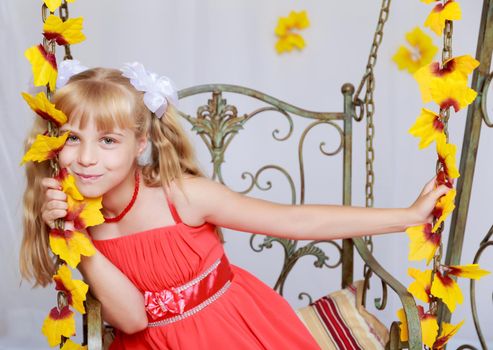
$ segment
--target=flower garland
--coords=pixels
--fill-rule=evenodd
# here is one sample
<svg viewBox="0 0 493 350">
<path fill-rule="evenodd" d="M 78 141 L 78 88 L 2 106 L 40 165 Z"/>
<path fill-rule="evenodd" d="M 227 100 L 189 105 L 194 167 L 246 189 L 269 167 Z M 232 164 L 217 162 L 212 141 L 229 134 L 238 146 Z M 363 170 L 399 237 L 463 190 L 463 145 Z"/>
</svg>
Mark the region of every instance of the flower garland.
<svg viewBox="0 0 493 350">
<path fill-rule="evenodd" d="M 85 41 L 85 37 L 82 32 L 83 18 L 68 19 L 67 3 L 75 0 L 56 0 L 44 0 L 43 9 L 43 44 L 33 46 L 25 51 L 25 55 L 32 67 L 34 86 L 46 86 L 46 92 L 41 92 L 34 96 L 27 93 L 21 94 L 31 109 L 40 117 L 48 121 L 48 130 L 43 134 L 39 134 L 30 148 L 23 157 L 21 164 L 31 161 L 40 162 L 50 160 L 55 176 L 61 183 L 62 191 L 66 193 L 68 206 L 66 220 L 74 222 L 75 230 L 65 230 L 63 220 L 58 220 L 49 234 L 49 242 L 52 252 L 59 257 L 58 271 L 53 277 L 58 296 L 58 305 L 51 309 L 42 326 L 42 331 L 51 347 L 60 345 L 62 350 L 78 350 L 87 349 L 87 346 L 82 346 L 68 339 L 75 334 L 75 314 L 73 310 L 85 314 L 84 302 L 88 291 L 88 286 L 84 281 L 72 279 L 72 272 L 69 266 L 75 269 L 82 256 L 92 256 L 96 251 L 88 237 L 80 231 L 89 226 L 98 225 L 104 221 L 101 211 L 101 198 L 84 198 L 76 187 L 74 178 L 64 169 L 58 170 L 56 159 L 59 152 L 64 145 L 69 133 L 58 135 L 58 127 L 67 122 L 67 116 L 50 102 L 51 93 L 56 89 L 58 71 L 55 50 L 56 45 L 67 46 Z M 53 14 L 58 8 L 61 18 Z M 45 17 L 45 9 L 49 9 L 50 14 Z"/>
<path fill-rule="evenodd" d="M 420 68 L 408 64 L 407 68 L 410 73 L 414 70 L 414 76 L 418 83 L 423 103 L 434 102 L 439 106 L 439 112 L 424 108 L 409 131 L 411 135 L 420 138 L 419 148 L 423 149 L 435 141 L 437 156 L 437 184 L 449 186 L 451 190 L 437 201 L 433 214 L 434 218 L 433 223 L 411 227 L 406 230 L 410 240 L 410 250 L 408 258 L 413 261 L 425 259 L 427 267 L 433 261 L 432 267 L 423 271 L 413 268 L 408 268 L 408 274 L 415 280 L 408 286 L 408 291 L 418 299 L 428 304 L 428 311 L 422 306 L 417 306 L 422 332 L 422 341 L 427 349 L 442 349 L 452 336 L 457 333 L 464 321 L 454 325 L 447 323 L 438 324 L 437 316 L 438 302 L 443 302 L 452 313 L 457 305 L 463 303 L 463 295 L 454 277 L 478 279 L 490 272 L 481 269 L 478 264 L 473 264 L 458 266 L 448 266 L 441 263 L 442 235 L 445 220 L 455 208 L 454 199 L 457 192 L 453 188 L 453 181 L 460 176 L 456 163 L 456 154 L 457 146 L 449 142 L 447 130 L 451 107 L 455 113 L 466 107 L 475 100 L 477 93 L 468 86 L 468 76 L 480 63 L 469 55 L 451 57 L 451 47 L 452 21 L 461 19 L 461 9 L 459 3 L 453 0 L 420 0 L 428 4 L 436 3 L 424 24 L 436 34 L 444 37 L 442 61 L 436 62 L 429 62 Z M 407 319 L 402 308 L 396 312 L 401 324 L 401 341 L 408 341 Z M 398 64 L 403 62 L 404 53 L 397 53 L 394 59 Z M 424 42 L 426 40 L 414 40 Z"/>
</svg>

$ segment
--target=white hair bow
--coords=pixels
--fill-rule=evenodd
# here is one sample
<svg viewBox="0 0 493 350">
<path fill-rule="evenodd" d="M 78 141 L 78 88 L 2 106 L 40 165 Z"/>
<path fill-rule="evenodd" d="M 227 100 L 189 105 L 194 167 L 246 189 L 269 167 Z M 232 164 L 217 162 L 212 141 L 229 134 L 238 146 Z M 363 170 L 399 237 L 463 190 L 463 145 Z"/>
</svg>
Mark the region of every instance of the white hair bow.
<svg viewBox="0 0 493 350">
<path fill-rule="evenodd" d="M 68 81 L 72 76 L 88 69 L 88 67 L 82 66 L 78 60 L 63 60 L 58 66 L 58 72 L 56 86 L 58 88 L 65 86 Z"/>
<path fill-rule="evenodd" d="M 123 76 L 128 78 L 133 86 L 139 91 L 144 91 L 144 102 L 151 112 L 153 112 L 159 119 L 163 116 L 169 103 L 177 106 L 178 100 L 178 96 L 173 83 L 168 77 L 164 76 L 159 77 L 156 73 L 148 72 L 141 63 L 136 62 L 126 63 L 121 70 Z"/>
</svg>

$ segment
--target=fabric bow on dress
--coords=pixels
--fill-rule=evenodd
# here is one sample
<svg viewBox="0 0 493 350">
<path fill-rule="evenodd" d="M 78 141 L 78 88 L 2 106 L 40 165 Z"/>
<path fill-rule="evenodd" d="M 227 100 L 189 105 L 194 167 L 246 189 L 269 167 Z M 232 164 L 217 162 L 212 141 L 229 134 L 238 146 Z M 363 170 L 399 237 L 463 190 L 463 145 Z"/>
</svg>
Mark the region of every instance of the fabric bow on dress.
<svg viewBox="0 0 493 350">
<path fill-rule="evenodd" d="M 153 319 L 163 318 L 168 312 L 179 314 L 183 314 L 185 306 L 185 301 L 183 296 L 181 292 L 177 292 L 170 290 L 164 290 L 159 292 L 152 292 L 146 291 L 144 295 L 145 301 L 146 309 Z"/>
</svg>

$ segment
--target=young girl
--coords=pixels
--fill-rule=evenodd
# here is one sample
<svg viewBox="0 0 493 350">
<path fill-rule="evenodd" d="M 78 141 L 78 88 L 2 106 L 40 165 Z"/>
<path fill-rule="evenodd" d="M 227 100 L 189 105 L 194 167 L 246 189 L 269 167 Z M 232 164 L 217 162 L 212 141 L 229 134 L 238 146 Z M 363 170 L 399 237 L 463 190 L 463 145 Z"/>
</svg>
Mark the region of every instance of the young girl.
<svg viewBox="0 0 493 350">
<path fill-rule="evenodd" d="M 101 68 L 89 69 L 71 77 L 67 84 L 56 92 L 53 101 L 70 119 L 60 130 L 71 132 L 58 157 L 59 165 L 75 177 L 78 190 L 86 197 L 102 197 L 104 223 L 90 228 L 88 232 L 96 249 L 96 255 L 83 258 L 78 266 L 93 295 L 102 303 L 103 319 L 116 328 L 116 337 L 110 349 L 319 349 L 318 345 L 285 300 L 269 287 L 246 271 L 229 263 L 224 253 L 219 227 L 294 239 L 325 240 L 403 231 L 409 226 L 431 222 L 431 214 L 437 200 L 449 190 L 446 186 L 435 187 L 434 179 L 427 184 L 414 204 L 405 209 L 373 209 L 332 205 L 284 205 L 243 196 L 205 177 L 196 166 L 191 146 L 177 120 L 174 102 L 176 94 L 167 80 L 145 72 L 141 65 L 129 65 L 125 71 Z M 48 248 L 48 227 L 53 227 L 56 219 L 65 217 L 67 213 L 66 196 L 55 179 L 49 177 L 48 167 L 45 163 L 28 165 L 25 198 L 24 236 L 21 255 L 21 269 L 24 276 L 43 286 L 49 283 L 54 272 L 54 264 Z M 149 143 L 152 150 L 150 163 L 141 166 L 137 160 Z M 46 130 L 46 122 L 37 119 L 32 136 Z"/>
</svg>

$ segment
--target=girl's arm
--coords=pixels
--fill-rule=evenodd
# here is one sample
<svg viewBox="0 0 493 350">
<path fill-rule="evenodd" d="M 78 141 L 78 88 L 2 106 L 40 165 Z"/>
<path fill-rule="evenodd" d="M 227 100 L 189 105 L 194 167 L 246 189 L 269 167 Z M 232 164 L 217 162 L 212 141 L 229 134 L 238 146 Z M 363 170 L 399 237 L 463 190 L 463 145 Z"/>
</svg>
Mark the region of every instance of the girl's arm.
<svg viewBox="0 0 493 350">
<path fill-rule="evenodd" d="M 435 178 L 427 184 L 414 204 L 408 208 L 383 209 L 379 208 L 366 208 L 336 205 L 285 205 L 248 197 L 232 191 L 226 187 L 213 181 L 203 178 L 194 178 L 185 181 L 184 195 L 178 195 L 179 191 L 174 191 L 173 199 L 179 212 L 181 206 L 185 215 L 187 204 L 194 209 L 196 215 L 201 215 L 205 221 L 227 228 L 254 233 L 262 233 L 274 236 L 300 240 L 306 239 L 315 240 L 336 239 L 403 231 L 410 226 L 431 222 L 433 209 L 438 198 L 447 193 L 449 189 L 445 185 L 434 189 Z"/>
<path fill-rule="evenodd" d="M 77 267 L 83 276 L 85 281 L 89 284 L 91 293 L 101 302 L 102 306 L 103 319 L 116 328 L 128 334 L 136 333 L 146 328 L 148 322 L 144 305 L 144 298 L 142 294 L 126 276 L 103 255 L 96 248 L 96 253 L 90 257 L 82 256 L 80 264 Z M 42 209 L 42 217 L 46 224 L 52 228 L 56 219 L 66 217 L 67 211 L 66 195 L 61 191 L 58 183 L 55 179 L 49 178 L 45 178 L 41 182 L 46 189 L 45 194 L 45 199 Z M 66 229 L 73 229 L 73 223 L 66 222 Z"/>
<path fill-rule="evenodd" d="M 91 292 L 96 299 L 101 303 L 103 319 L 116 328 L 128 334 L 132 334 L 140 331 L 146 328 L 148 323 L 144 303 L 144 298 L 142 294 L 124 274 L 96 249 L 96 253 L 92 256 L 88 257 L 83 256 L 80 263 L 77 267 L 90 287 Z"/>
</svg>

